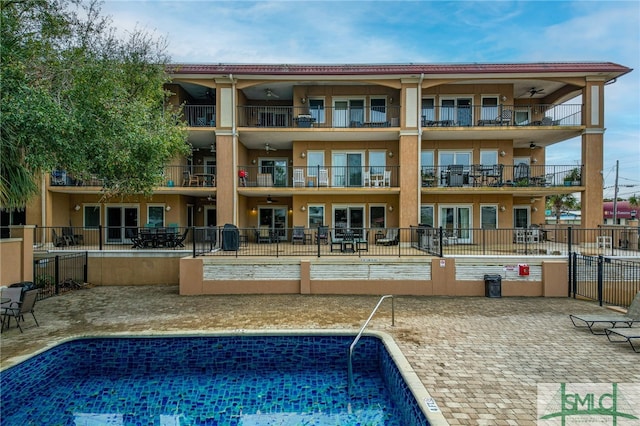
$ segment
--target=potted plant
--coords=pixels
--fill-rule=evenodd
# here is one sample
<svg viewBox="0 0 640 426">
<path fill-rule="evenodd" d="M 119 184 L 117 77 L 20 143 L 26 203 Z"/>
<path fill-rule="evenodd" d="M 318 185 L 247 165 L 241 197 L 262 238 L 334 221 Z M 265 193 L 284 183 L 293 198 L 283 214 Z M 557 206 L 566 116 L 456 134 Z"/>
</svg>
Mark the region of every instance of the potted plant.
<svg viewBox="0 0 640 426">
<path fill-rule="evenodd" d="M 571 169 L 564 179 L 564 186 L 579 186 L 581 182 L 581 173 L 580 168 L 576 167 L 572 169 Z"/>
</svg>

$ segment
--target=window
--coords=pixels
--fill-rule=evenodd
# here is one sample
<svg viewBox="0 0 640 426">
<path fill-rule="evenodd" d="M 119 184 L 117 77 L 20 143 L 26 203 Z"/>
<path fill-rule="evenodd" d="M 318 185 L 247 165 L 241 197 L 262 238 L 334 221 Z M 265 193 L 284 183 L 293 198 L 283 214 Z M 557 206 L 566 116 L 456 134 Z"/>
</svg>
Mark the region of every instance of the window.
<svg viewBox="0 0 640 426">
<path fill-rule="evenodd" d="M 99 227 L 100 223 L 100 205 L 85 205 L 83 210 L 84 210 L 83 226 L 86 228 L 95 229 Z"/>
<path fill-rule="evenodd" d="M 485 165 L 494 165 L 498 164 L 498 152 L 493 150 L 481 150 L 480 153 L 480 164 Z"/>
<path fill-rule="evenodd" d="M 441 102 L 440 121 L 445 123 L 445 125 L 470 126 L 472 123 L 472 98 L 468 97 L 459 97 L 461 98 L 447 99 L 442 99 Z"/>
<path fill-rule="evenodd" d="M 422 101 L 422 126 L 426 125 L 428 121 L 435 121 L 435 100 L 432 98 L 423 98 Z"/>
<path fill-rule="evenodd" d="M 464 165 L 466 170 L 468 170 L 468 166 L 471 164 L 471 160 L 472 156 L 470 151 L 466 152 L 443 151 L 439 153 L 439 166 L 443 167 L 448 165 L 459 164 Z"/>
<path fill-rule="evenodd" d="M 324 225 L 324 209 L 325 209 L 323 205 L 310 205 L 308 208 L 308 224 L 309 228 L 316 228 L 320 226 Z"/>
<path fill-rule="evenodd" d="M 309 104 L 309 112 L 312 118 L 314 118 L 316 123 L 325 123 L 325 114 L 324 99 L 310 99 L 308 100 Z"/>
<path fill-rule="evenodd" d="M 370 101 L 371 105 L 370 120 L 372 122 L 386 122 L 386 98 L 372 98 Z"/>
<path fill-rule="evenodd" d="M 497 229 L 497 205 L 482 205 L 481 208 L 481 215 L 480 219 L 481 223 L 481 229 Z"/>
<path fill-rule="evenodd" d="M 427 225 L 433 227 L 435 222 L 434 221 L 434 206 L 432 205 L 421 205 L 420 210 L 420 219 L 419 223 L 422 225 Z"/>
<path fill-rule="evenodd" d="M 164 227 L 164 205 L 150 205 L 147 209 L 147 223 L 154 227 Z"/>
<path fill-rule="evenodd" d="M 495 120 L 499 116 L 498 107 L 498 96 L 492 96 L 490 97 L 483 97 L 481 101 L 482 103 L 481 116 L 480 120 Z"/>
<path fill-rule="evenodd" d="M 370 206 L 370 223 L 369 228 L 386 228 L 385 213 L 385 206 Z"/>
<path fill-rule="evenodd" d="M 307 175 L 313 177 L 317 176 L 318 168 L 324 168 L 324 151 L 307 151 L 307 166 L 308 168 Z"/>
<path fill-rule="evenodd" d="M 385 170 L 386 162 L 386 157 L 384 151 L 369 151 L 369 161 L 370 171 L 371 175 L 383 175 Z"/>
</svg>

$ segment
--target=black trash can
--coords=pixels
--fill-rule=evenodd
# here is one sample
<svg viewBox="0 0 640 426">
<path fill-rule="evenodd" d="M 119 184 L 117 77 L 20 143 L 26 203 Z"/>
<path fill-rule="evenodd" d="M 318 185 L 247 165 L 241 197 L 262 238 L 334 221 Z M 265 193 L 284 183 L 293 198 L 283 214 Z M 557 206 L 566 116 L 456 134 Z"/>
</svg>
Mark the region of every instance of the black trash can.
<svg viewBox="0 0 640 426">
<path fill-rule="evenodd" d="M 485 288 L 485 296 L 492 298 L 501 298 L 501 275 L 484 274 Z"/>
<path fill-rule="evenodd" d="M 239 247 L 239 233 L 238 229 L 235 225 L 231 224 L 225 224 L 222 231 L 222 247 L 223 251 L 237 251 Z"/>
</svg>

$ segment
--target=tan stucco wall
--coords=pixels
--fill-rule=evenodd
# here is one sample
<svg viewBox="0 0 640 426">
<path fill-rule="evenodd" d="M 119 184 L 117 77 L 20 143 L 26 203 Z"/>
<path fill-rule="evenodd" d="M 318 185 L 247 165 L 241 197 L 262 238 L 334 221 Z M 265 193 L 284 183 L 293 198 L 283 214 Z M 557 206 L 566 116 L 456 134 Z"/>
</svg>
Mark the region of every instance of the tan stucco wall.
<svg viewBox="0 0 640 426">
<path fill-rule="evenodd" d="M 23 281 L 21 264 L 22 260 L 21 252 L 23 243 L 21 238 L 13 238 L 9 239 L 0 239 L 0 285 L 5 285 L 7 286 L 13 283 Z"/>
<path fill-rule="evenodd" d="M 163 284 L 178 284 L 180 280 L 180 257 L 184 255 L 176 253 L 175 255 L 159 253 L 152 255 L 148 253 L 114 252 L 91 252 L 88 259 L 88 282 L 97 285 L 140 285 Z"/>
</svg>

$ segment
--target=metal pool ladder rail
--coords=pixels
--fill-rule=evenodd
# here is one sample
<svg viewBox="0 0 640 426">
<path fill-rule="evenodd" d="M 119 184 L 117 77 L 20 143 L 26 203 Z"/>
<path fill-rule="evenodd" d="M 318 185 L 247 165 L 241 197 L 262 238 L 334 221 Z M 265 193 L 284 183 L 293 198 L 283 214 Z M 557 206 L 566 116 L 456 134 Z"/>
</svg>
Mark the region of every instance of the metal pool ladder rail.
<svg viewBox="0 0 640 426">
<path fill-rule="evenodd" d="M 358 342 L 365 329 L 371 320 L 382 303 L 386 298 L 392 298 L 392 326 L 395 326 L 395 312 L 394 295 L 383 295 L 380 299 L 375 307 L 372 311 L 369 317 L 361 328 L 359 332 L 352 343 L 349 348 L 348 359 L 348 387 L 350 394 L 352 389 L 355 385 L 353 378 L 352 356 L 355 346 Z"/>
</svg>

